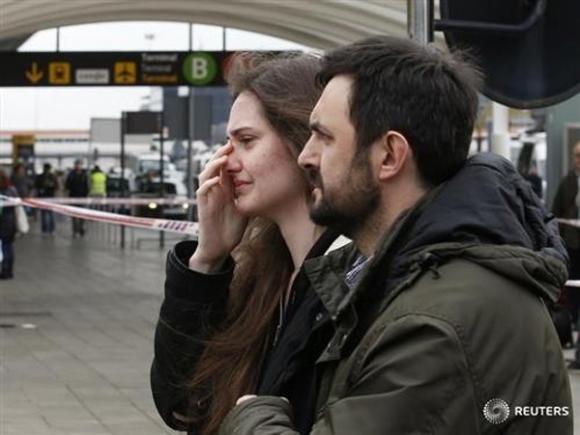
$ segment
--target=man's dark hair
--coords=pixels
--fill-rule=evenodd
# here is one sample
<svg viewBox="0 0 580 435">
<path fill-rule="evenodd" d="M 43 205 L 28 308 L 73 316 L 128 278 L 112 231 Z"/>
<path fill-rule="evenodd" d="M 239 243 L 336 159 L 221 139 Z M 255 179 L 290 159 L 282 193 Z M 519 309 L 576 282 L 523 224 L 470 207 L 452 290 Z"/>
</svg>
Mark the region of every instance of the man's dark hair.
<svg viewBox="0 0 580 435">
<path fill-rule="evenodd" d="M 440 51 L 432 45 L 424 46 L 409 40 L 385 36 L 375 36 L 331 51 L 324 56 L 322 70 L 316 78 L 323 87 L 335 76 L 346 75 L 353 79 L 350 101 L 350 117 L 356 131 L 359 153 L 364 150 L 389 130 L 394 130 L 405 136 L 409 142 L 422 180 L 427 186 L 434 186 L 448 179 L 457 172 L 467 157 L 478 106 L 478 91 L 482 78 L 481 73 L 458 53 L 451 54 Z"/>
</svg>

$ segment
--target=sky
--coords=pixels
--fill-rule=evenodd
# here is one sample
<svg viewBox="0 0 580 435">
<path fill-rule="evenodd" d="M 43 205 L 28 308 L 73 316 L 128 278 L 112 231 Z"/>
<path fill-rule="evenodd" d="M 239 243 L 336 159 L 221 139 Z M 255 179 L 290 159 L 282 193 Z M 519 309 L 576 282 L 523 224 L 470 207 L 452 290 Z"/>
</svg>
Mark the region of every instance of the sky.
<svg viewBox="0 0 580 435">
<path fill-rule="evenodd" d="M 89 130 L 91 118 L 119 118 L 121 112 L 138 110 L 151 94 L 151 87 L 101 87 L 23 88 L 0 88 L 0 131 L 15 130 Z M 189 39 L 189 25 L 185 23 L 157 22 L 114 22 L 61 27 L 59 33 L 59 51 L 149 51 L 188 50 L 190 46 Z M 235 29 L 226 29 L 226 50 L 299 50 L 308 48 L 302 45 L 272 37 Z M 223 32 L 222 27 L 193 24 L 191 33 L 192 37 L 191 47 L 195 50 L 221 50 L 223 46 Z M 19 51 L 56 51 L 57 29 L 47 29 L 36 33 L 20 47 Z"/>
</svg>

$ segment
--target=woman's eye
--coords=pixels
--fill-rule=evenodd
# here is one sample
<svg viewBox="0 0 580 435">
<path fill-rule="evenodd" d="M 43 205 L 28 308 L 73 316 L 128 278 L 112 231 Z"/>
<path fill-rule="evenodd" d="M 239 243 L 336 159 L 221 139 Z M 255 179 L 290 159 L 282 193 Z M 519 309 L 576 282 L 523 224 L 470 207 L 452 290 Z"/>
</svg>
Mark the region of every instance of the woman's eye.
<svg viewBox="0 0 580 435">
<path fill-rule="evenodd" d="M 250 145 L 253 142 L 254 138 L 252 137 L 241 137 L 239 140 L 240 144 L 246 147 Z"/>
</svg>

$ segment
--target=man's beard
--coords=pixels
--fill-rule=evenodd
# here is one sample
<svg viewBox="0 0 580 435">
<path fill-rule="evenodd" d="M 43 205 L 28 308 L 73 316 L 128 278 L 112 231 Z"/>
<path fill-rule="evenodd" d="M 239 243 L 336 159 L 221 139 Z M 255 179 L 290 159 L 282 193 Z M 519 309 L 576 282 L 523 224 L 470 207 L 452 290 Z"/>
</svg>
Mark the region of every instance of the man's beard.
<svg viewBox="0 0 580 435">
<path fill-rule="evenodd" d="M 317 202 L 312 198 L 309 207 L 310 217 L 314 223 L 332 228 L 350 237 L 357 233 L 360 228 L 364 227 L 370 215 L 378 208 L 380 201 L 380 191 L 378 183 L 373 178 L 367 154 L 354 156 L 348 175 L 344 180 L 339 191 L 332 193 L 326 191 L 322 180 L 318 172 L 309 172 L 309 176 L 311 183 L 320 190 L 320 197 Z"/>
</svg>

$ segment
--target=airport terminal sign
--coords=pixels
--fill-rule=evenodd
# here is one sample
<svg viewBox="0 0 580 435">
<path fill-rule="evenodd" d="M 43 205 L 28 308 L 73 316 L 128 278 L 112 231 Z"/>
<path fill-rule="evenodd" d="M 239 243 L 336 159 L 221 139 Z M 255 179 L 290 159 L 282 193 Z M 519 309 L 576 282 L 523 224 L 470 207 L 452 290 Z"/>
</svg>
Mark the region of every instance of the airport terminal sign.
<svg viewBox="0 0 580 435">
<path fill-rule="evenodd" d="M 39 86 L 190 86 L 225 86 L 224 71 L 227 67 L 230 56 L 236 52 L 24 52 L 0 52 L 0 87 Z"/>
</svg>

